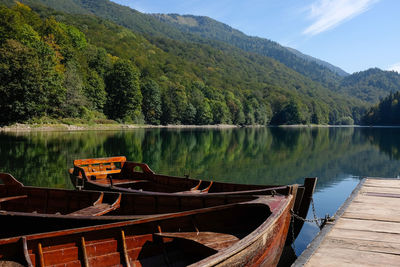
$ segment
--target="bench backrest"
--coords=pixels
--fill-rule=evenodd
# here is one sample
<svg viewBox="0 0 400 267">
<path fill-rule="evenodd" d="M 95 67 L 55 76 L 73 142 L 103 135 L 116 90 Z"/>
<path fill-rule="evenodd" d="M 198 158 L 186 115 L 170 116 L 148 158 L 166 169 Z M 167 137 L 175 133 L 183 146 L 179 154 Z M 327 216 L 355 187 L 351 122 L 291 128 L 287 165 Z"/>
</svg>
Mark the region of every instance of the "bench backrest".
<svg viewBox="0 0 400 267">
<path fill-rule="evenodd" d="M 106 178 L 108 174 L 112 174 L 120 172 L 123 166 L 126 161 L 126 157 L 122 156 L 116 157 L 102 158 L 86 159 L 82 159 L 74 160 L 74 166 L 78 166 L 84 170 L 87 177 L 94 176 L 97 178 Z M 116 166 L 115 162 L 116 163 L 121 166 Z"/>
<path fill-rule="evenodd" d="M 126 157 L 124 156 L 118 156 L 116 157 L 101 158 L 83 159 L 78 159 L 73 161 L 74 166 L 90 165 L 95 164 L 107 163 L 124 162 L 126 161 Z"/>
</svg>

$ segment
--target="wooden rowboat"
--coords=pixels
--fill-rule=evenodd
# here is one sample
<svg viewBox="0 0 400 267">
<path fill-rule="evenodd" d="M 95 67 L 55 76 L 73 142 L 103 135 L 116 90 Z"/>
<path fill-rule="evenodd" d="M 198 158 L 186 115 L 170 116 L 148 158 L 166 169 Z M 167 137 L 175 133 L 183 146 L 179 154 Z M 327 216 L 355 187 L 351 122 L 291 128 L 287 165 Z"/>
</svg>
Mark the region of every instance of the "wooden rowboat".
<svg viewBox="0 0 400 267">
<path fill-rule="evenodd" d="M 287 186 L 272 185 L 252 185 L 228 183 L 213 181 L 205 181 L 184 177 L 169 176 L 155 173 L 147 164 L 127 161 L 125 156 L 116 157 L 73 160 L 74 167 L 69 170 L 71 180 L 75 187 L 79 189 L 122 192 L 133 193 L 145 195 L 192 195 L 196 196 L 205 195 L 260 195 L 278 193 L 283 194 L 287 194 Z M 305 178 L 304 185 L 296 185 L 295 201 L 293 212 L 302 218 L 306 218 L 316 184 L 317 178 Z M 294 237 L 296 238 L 305 222 L 296 218 L 294 219 Z"/>
<path fill-rule="evenodd" d="M 73 160 L 74 167 L 69 170 L 71 180 L 75 187 L 79 189 L 106 191 L 113 191 L 143 194 L 193 194 L 197 195 L 204 194 L 220 195 L 227 194 L 261 194 L 267 191 L 276 190 L 276 186 L 238 184 L 199 180 L 186 177 L 179 177 L 157 174 L 146 164 L 127 161 L 124 156 L 104 158 L 86 159 Z"/>
<path fill-rule="evenodd" d="M 261 196 L 254 200 L 243 203 L 238 203 L 137 220 L 54 232 L 0 239 L 0 260 L 7 264 L 20 264 L 26 266 L 181 266 L 275 266 L 279 260 L 285 241 L 289 226 L 291 216 L 290 211 L 294 203 L 293 195 L 283 196 Z"/>
<path fill-rule="evenodd" d="M 0 186 L 0 220 L 3 226 L 0 232 L 0 238 L 15 236 L 19 235 L 53 231 L 70 228 L 74 228 L 92 225 L 144 218 L 157 215 L 210 207 L 254 200 L 254 196 L 214 196 L 202 195 L 194 197 L 190 195 L 166 195 L 160 196 L 131 194 L 111 192 L 83 191 L 45 188 L 25 186 L 9 174 L 0 173 L 0 181 L 4 182 Z M 295 194 L 296 186 L 287 186 L 283 195 Z"/>
</svg>

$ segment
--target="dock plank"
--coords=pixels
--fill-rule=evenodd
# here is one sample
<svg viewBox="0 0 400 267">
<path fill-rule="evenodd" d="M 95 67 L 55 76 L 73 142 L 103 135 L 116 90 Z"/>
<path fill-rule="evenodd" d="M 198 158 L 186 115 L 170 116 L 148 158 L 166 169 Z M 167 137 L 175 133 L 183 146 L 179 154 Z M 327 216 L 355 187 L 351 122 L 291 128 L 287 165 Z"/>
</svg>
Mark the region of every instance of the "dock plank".
<svg viewBox="0 0 400 267">
<path fill-rule="evenodd" d="M 400 179 L 366 179 L 364 186 L 371 186 L 388 188 L 400 188 Z"/>
<path fill-rule="evenodd" d="M 345 248 L 337 248 L 323 247 L 318 250 L 309 261 L 306 266 L 318 267 L 323 266 L 329 267 L 346 266 L 398 266 L 400 260 L 400 256 L 391 254 L 372 252 L 368 252 Z"/>
<path fill-rule="evenodd" d="M 347 218 L 342 217 L 335 225 L 335 229 L 360 230 L 358 231 L 370 231 L 386 233 L 395 233 L 400 234 L 400 223 L 394 222 L 387 222 L 372 220 L 362 220 Z"/>
<path fill-rule="evenodd" d="M 361 190 L 361 191 L 359 192 L 364 194 L 369 192 L 372 193 L 383 193 L 400 194 L 400 188 L 384 187 L 366 186 L 364 186 Z"/>
<path fill-rule="evenodd" d="M 384 240 L 385 242 L 389 242 L 397 244 L 400 244 L 400 234 L 394 233 L 385 233 L 369 231 L 350 230 L 344 229 L 337 229 L 335 228 L 329 233 L 327 237 L 331 237 L 337 239 L 341 238 L 344 239 L 364 240 L 367 241 L 380 241 Z"/>
<path fill-rule="evenodd" d="M 330 225 L 322 231 L 323 233 L 315 239 L 307 250 L 299 258 L 293 265 L 296 266 L 400 266 L 400 179 L 374 179 L 368 178 L 361 182 L 360 184 L 338 213 L 335 223 Z"/>
<path fill-rule="evenodd" d="M 394 243 L 385 241 L 367 240 L 362 240 L 344 237 L 335 238 L 327 237 L 325 241 L 325 245 L 331 247 L 332 249 L 337 248 L 342 248 L 355 250 L 367 252 L 371 252 L 391 254 L 400 256 L 399 252 L 400 250 L 400 243 Z"/>
</svg>

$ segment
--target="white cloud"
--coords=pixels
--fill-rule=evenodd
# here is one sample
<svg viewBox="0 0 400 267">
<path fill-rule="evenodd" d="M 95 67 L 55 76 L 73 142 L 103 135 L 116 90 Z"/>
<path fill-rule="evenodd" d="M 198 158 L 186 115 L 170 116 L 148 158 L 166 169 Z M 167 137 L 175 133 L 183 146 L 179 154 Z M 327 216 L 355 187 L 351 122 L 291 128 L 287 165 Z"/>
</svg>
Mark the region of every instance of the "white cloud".
<svg viewBox="0 0 400 267">
<path fill-rule="evenodd" d="M 399 73 L 400 73 L 400 62 L 398 63 L 396 63 L 390 66 L 389 66 L 387 70 L 395 71 Z"/>
<path fill-rule="evenodd" d="M 337 26 L 343 22 L 348 20 L 369 10 L 371 6 L 381 0 L 317 0 L 306 9 L 309 14 L 309 18 L 314 21 L 312 24 L 303 31 L 303 34 L 312 36 L 333 28 Z"/>
</svg>

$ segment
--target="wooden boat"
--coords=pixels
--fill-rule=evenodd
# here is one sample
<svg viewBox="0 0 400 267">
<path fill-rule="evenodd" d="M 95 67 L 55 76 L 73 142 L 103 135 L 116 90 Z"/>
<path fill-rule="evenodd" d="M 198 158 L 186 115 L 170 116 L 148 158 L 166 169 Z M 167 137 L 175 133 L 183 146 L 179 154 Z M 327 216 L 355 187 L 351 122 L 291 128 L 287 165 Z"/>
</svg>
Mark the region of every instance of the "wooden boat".
<svg viewBox="0 0 400 267">
<path fill-rule="evenodd" d="M 265 185 L 252 185 L 228 183 L 213 181 L 205 181 L 183 177 L 170 176 L 154 173 L 147 164 L 127 161 L 125 156 L 116 157 L 73 160 L 74 168 L 69 169 L 70 179 L 77 189 L 124 192 L 146 195 L 193 195 L 197 196 L 204 195 L 211 195 L 215 196 L 220 195 L 258 195 L 278 193 L 281 194 L 287 194 L 287 186 Z M 317 178 L 305 178 L 304 185 L 296 185 L 298 193 L 293 195 L 295 196 L 294 213 L 303 218 L 306 218 L 316 183 Z M 294 223 L 294 237 L 297 237 L 305 221 L 295 218 Z"/>
<path fill-rule="evenodd" d="M 0 186 L 0 220 L 3 226 L 0 232 L 0 238 L 9 237 L 19 235 L 53 231 L 63 229 L 80 227 L 92 225 L 110 223 L 119 221 L 139 219 L 157 215 L 210 207 L 248 201 L 256 198 L 251 196 L 214 196 L 202 195 L 194 197 L 190 195 L 164 195 L 160 196 L 131 194 L 111 192 L 83 191 L 45 188 L 25 186 L 9 174 L 0 173 L 0 181 L 4 182 Z M 287 186 L 285 195 L 295 194 L 296 186 Z"/>
<path fill-rule="evenodd" d="M 27 266 L 183 266 L 275 266 L 279 260 L 285 241 L 289 226 L 291 216 L 290 211 L 294 203 L 293 195 L 283 196 L 261 196 L 254 200 L 243 203 L 238 203 L 137 220 L 54 232 L 0 239 L 0 261 L 6 264 L 19 264 Z"/>
<path fill-rule="evenodd" d="M 81 189 L 105 191 L 113 191 L 146 194 L 158 194 L 162 193 L 173 194 L 210 194 L 214 195 L 231 194 L 258 194 L 267 191 L 276 190 L 276 186 L 254 185 L 250 185 L 227 183 L 212 181 L 206 181 L 194 179 L 187 177 L 179 177 L 157 174 L 152 171 L 147 164 L 127 161 L 125 157 L 121 156 L 117 157 L 73 160 L 74 167 L 69 170 L 71 180 L 76 188 Z"/>
</svg>

